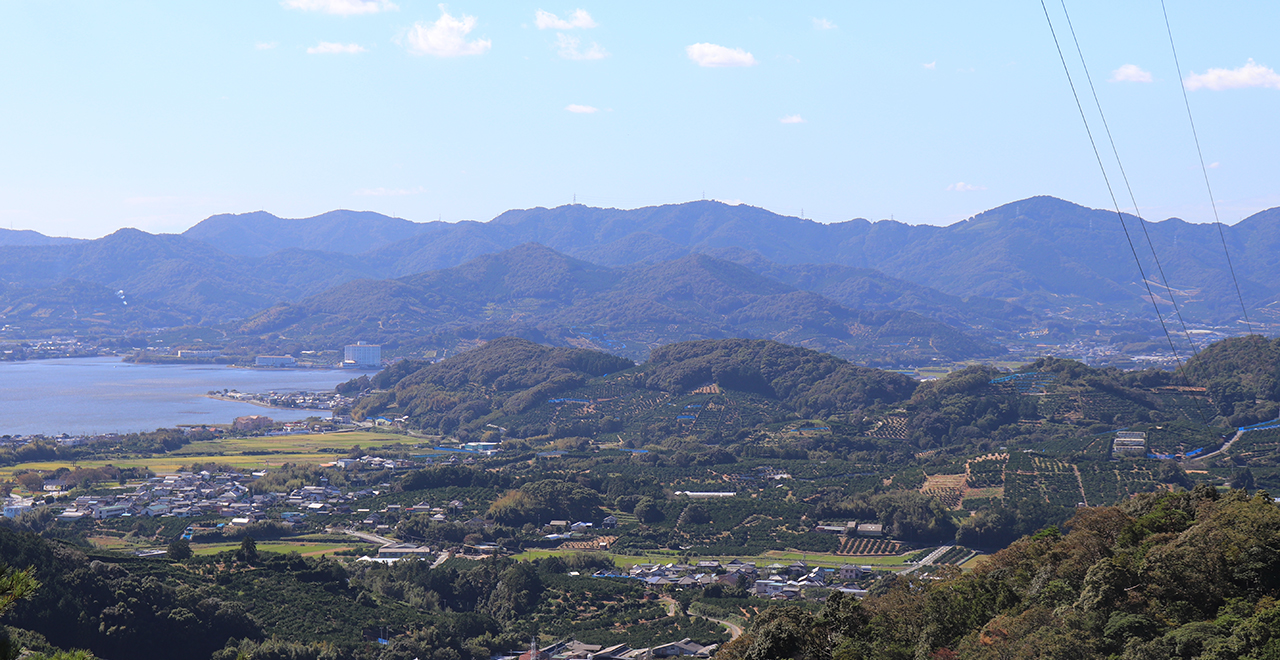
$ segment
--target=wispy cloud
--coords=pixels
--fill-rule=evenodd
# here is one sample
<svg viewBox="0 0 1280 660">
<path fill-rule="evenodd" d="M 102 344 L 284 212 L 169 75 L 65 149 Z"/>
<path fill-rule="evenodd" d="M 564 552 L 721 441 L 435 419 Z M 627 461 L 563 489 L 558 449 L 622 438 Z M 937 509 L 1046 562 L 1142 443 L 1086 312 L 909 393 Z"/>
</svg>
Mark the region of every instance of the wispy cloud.
<svg viewBox="0 0 1280 660">
<path fill-rule="evenodd" d="M 568 20 L 562 19 L 552 13 L 539 9 L 535 15 L 535 22 L 538 29 L 570 30 L 577 28 L 587 29 L 597 27 L 597 24 L 584 9 L 576 9 Z"/>
<path fill-rule="evenodd" d="M 1216 91 L 1231 89 L 1259 87 L 1280 89 L 1280 75 L 1269 67 L 1257 64 L 1251 57 L 1244 66 L 1234 69 L 1211 68 L 1203 74 L 1190 73 L 1183 82 L 1187 90 L 1208 89 Z"/>
<path fill-rule="evenodd" d="M 936 70 L 936 60 L 931 62 L 922 64 L 922 67 L 929 70 Z"/>
<path fill-rule="evenodd" d="M 1210 169 L 1216 169 L 1220 167 L 1220 162 L 1214 162 L 1208 165 L 1209 170 Z"/>
<path fill-rule="evenodd" d="M 562 33 L 557 33 L 557 47 L 560 57 L 572 60 L 596 60 L 608 57 L 609 53 L 597 43 L 592 43 L 585 51 L 580 49 L 580 40 L 576 37 Z"/>
<path fill-rule="evenodd" d="M 397 5 L 387 0 L 283 0 L 282 5 L 287 8 L 308 11 L 313 11 L 337 15 L 351 15 L 370 14 L 398 9 Z"/>
<path fill-rule="evenodd" d="M 441 16 L 435 23 L 418 22 L 410 29 L 407 37 L 410 52 L 415 54 L 448 57 L 483 54 L 491 49 L 491 41 L 487 39 L 467 41 L 466 37 L 475 27 L 477 20 L 474 16 L 463 15 L 456 19 L 445 10 L 445 6 L 440 4 Z"/>
<path fill-rule="evenodd" d="M 257 50 L 269 50 L 278 47 L 278 42 L 259 42 L 254 45 Z"/>
<path fill-rule="evenodd" d="M 345 44 L 330 42 L 321 42 L 316 46 L 307 48 L 307 54 L 354 54 L 366 52 L 365 48 L 355 43 Z"/>
<path fill-rule="evenodd" d="M 956 182 L 958 183 L 951 184 L 946 187 L 946 191 L 956 191 L 963 192 L 987 190 L 985 186 L 969 184 L 962 182 Z"/>
<path fill-rule="evenodd" d="M 1132 82 L 1149 83 L 1154 80 L 1151 73 L 1142 69 L 1138 66 L 1133 64 L 1125 64 L 1112 72 L 1109 82 Z"/>
<path fill-rule="evenodd" d="M 785 116 L 779 119 L 780 123 L 787 124 L 794 124 L 805 123 L 805 120 L 798 114 L 794 114 Z"/>
<path fill-rule="evenodd" d="M 812 21 L 814 28 L 820 30 L 827 30 L 836 29 L 838 26 L 831 21 L 825 18 L 813 18 Z"/>
<path fill-rule="evenodd" d="M 740 48 L 731 48 L 709 43 L 697 43 L 687 47 L 686 52 L 689 58 L 700 66 L 717 68 L 722 67 L 742 67 L 752 66 L 759 64 L 752 54 Z"/>
<path fill-rule="evenodd" d="M 588 105 L 570 104 L 565 108 L 568 112 L 582 114 L 592 114 L 598 112 L 598 108 Z"/>
<path fill-rule="evenodd" d="M 377 188 L 365 188 L 354 191 L 354 195 L 359 196 L 373 196 L 377 197 L 390 196 L 400 196 L 415 195 L 424 192 L 423 187 L 417 187 L 410 189 L 391 188 L 379 187 Z"/>
</svg>

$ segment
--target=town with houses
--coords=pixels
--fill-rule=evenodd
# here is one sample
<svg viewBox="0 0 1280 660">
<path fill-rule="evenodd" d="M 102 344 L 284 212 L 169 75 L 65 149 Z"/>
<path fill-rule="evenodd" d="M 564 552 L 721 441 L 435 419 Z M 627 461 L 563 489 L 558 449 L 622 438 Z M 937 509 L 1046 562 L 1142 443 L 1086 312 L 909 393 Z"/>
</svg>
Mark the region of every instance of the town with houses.
<svg viewBox="0 0 1280 660">
<path fill-rule="evenodd" d="M 329 485 L 303 486 L 287 493 L 253 492 L 252 483 L 268 472 L 184 472 L 153 476 L 130 488 L 117 488 L 112 495 L 84 495 L 68 500 L 55 499 L 62 486 L 53 479 L 45 484 L 51 496 L 42 501 L 11 496 L 4 503 L 4 516 L 12 518 L 43 505 L 57 508 L 57 521 L 104 520 L 124 517 L 199 518 L 203 521 L 186 527 L 184 539 L 271 520 L 287 526 L 334 519 L 329 531 L 343 531 L 375 544 L 378 548 L 358 560 L 388 563 L 411 558 L 441 562 L 455 555 L 476 559 L 504 552 L 495 545 L 482 544 L 433 547 L 391 538 L 397 532 L 391 522 L 412 514 L 426 514 L 435 522 L 458 522 L 474 528 L 493 524 L 480 517 L 464 515 L 464 502 L 421 503 L 411 506 L 386 504 L 376 511 L 360 503 L 387 493 L 391 484 L 347 490 Z M 879 569 L 868 566 L 845 565 L 837 567 L 811 565 L 801 560 L 760 566 L 753 562 L 736 559 L 725 561 L 706 559 L 689 563 L 638 563 L 624 570 L 601 570 L 594 577 L 640 580 L 653 587 L 702 588 L 715 584 L 745 588 L 758 597 L 774 599 L 802 599 L 810 589 L 835 589 L 859 595 L 865 594 L 858 582 Z M 611 514 L 599 522 L 551 520 L 543 527 L 543 541 L 581 549 L 607 548 L 614 537 L 606 535 L 619 524 Z M 431 464 L 433 459 L 401 460 L 369 455 L 339 458 L 325 466 L 342 470 L 377 471 L 402 471 Z M 879 536 L 878 524 L 815 526 L 816 533 L 852 533 Z M 433 460 L 440 465 L 461 464 L 475 461 L 451 455 Z M 605 649 L 591 657 L 630 657 Z M 681 493 L 695 499 L 707 498 L 713 493 Z M 158 548 L 141 554 L 164 554 Z M 912 567 L 929 563 L 927 558 Z M 222 520 L 210 523 L 212 515 Z"/>
</svg>

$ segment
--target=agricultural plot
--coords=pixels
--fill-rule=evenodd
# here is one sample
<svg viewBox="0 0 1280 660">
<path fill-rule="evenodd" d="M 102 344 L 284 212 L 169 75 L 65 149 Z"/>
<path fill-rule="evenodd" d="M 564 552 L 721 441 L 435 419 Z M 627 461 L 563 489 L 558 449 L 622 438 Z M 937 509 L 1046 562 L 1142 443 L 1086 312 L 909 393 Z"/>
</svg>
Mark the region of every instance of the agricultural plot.
<svg viewBox="0 0 1280 660">
<path fill-rule="evenodd" d="M 1264 466 L 1273 467 L 1280 463 L 1280 428 L 1255 431 L 1247 431 L 1231 446 L 1230 453 L 1234 458 L 1243 459 L 1251 468 L 1255 466 Z"/>
<path fill-rule="evenodd" d="M 882 539 L 876 539 L 852 537 L 842 539 L 840 547 L 836 554 L 841 555 L 856 556 L 899 555 L 907 548 L 901 542 Z"/>
<path fill-rule="evenodd" d="M 18 470 L 54 471 L 60 468 L 95 468 L 110 465 L 120 468 L 141 467 L 160 473 L 172 472 L 194 463 L 215 462 L 243 470 L 267 469 L 289 463 L 322 463 L 331 461 L 355 445 L 368 449 L 397 444 L 411 444 L 421 440 L 401 435 L 366 432 L 340 432 L 336 433 L 263 437 L 229 438 L 191 443 L 172 453 L 161 456 L 72 461 L 56 460 L 29 462 L 0 468 L 0 478 L 9 479 Z"/>
<path fill-rule="evenodd" d="M 1223 435 L 1228 433 L 1227 429 L 1208 429 L 1201 424 L 1180 420 L 1170 423 L 1138 426 L 1133 429 L 1147 432 L 1148 453 L 1169 455 L 1184 454 L 1197 455 L 1195 454 L 1216 450 L 1224 443 Z"/>
<path fill-rule="evenodd" d="M 1126 496 L 1121 490 L 1116 467 L 1111 463 L 1083 462 L 1077 466 L 1086 502 L 1091 505 L 1104 505 L 1114 503 Z"/>
<path fill-rule="evenodd" d="M 1135 462 L 1130 470 L 1117 470 L 1118 489 L 1121 493 L 1121 497 L 1127 497 L 1137 493 L 1156 491 L 1159 487 L 1152 472 L 1143 464 Z"/>
<path fill-rule="evenodd" d="M 932 562 L 937 565 L 948 565 L 959 564 L 968 559 L 972 551 L 962 546 L 956 545 Z"/>
<path fill-rule="evenodd" d="M 1021 452 L 1015 452 L 1010 455 L 1007 470 L 1005 493 L 1006 497 L 1013 500 L 1032 499 L 1041 499 L 1052 506 L 1072 507 L 1085 500 L 1080 481 L 1072 465 L 1053 459 Z"/>
<path fill-rule="evenodd" d="M 890 415 L 881 418 L 875 422 L 872 428 L 865 433 L 867 437 L 902 440 L 908 439 L 907 422 L 907 417 L 901 416 Z"/>
<path fill-rule="evenodd" d="M 1009 457 L 1009 454 L 988 454 L 968 461 L 966 465 L 966 484 L 969 489 L 993 488 L 1003 486 L 1005 467 Z"/>
</svg>

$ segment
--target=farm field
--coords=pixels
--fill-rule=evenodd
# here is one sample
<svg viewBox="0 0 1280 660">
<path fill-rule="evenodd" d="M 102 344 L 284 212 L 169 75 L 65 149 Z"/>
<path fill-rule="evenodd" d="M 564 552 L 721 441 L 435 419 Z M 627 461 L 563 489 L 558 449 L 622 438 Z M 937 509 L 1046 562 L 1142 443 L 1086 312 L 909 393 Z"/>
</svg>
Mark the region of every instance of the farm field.
<svg viewBox="0 0 1280 660">
<path fill-rule="evenodd" d="M 417 442 L 413 437 L 369 432 L 335 432 L 337 433 L 266 437 L 232 438 L 192 443 L 175 452 L 162 456 L 143 458 L 123 458 L 99 460 L 70 461 L 60 460 L 29 462 L 0 468 L 0 478 L 10 479 L 17 470 L 52 471 L 62 467 L 96 468 L 110 464 L 116 467 L 145 467 L 156 473 L 174 472 L 181 466 L 199 462 L 214 461 L 240 469 L 262 469 L 280 466 L 285 463 L 320 463 L 332 461 L 338 456 L 333 453 L 319 451 L 323 449 L 348 449 L 356 444 L 368 450 L 390 444 Z M 244 455 L 252 451 L 257 455 Z"/>
</svg>

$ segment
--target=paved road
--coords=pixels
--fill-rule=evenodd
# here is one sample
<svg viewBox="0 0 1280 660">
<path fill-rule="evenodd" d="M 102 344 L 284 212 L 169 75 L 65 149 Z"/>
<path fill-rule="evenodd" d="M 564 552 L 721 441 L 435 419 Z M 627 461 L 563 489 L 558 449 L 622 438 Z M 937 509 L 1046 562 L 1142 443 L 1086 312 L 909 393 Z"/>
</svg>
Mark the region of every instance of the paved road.
<svg viewBox="0 0 1280 660">
<path fill-rule="evenodd" d="M 725 626 L 728 630 L 732 640 L 737 638 L 743 634 L 743 629 L 737 625 L 731 622 L 702 615 L 694 615 Z"/>
<path fill-rule="evenodd" d="M 1192 460 L 1202 460 L 1211 458 L 1228 451 L 1233 444 L 1239 439 L 1241 438 L 1244 432 L 1243 430 L 1237 430 L 1236 434 L 1218 450 L 1214 452 L 1197 457 Z"/>
<path fill-rule="evenodd" d="M 341 532 L 381 546 L 393 545 L 398 541 L 370 533 L 344 529 Z"/>
<path fill-rule="evenodd" d="M 931 565 L 935 560 L 947 552 L 954 548 L 954 546 L 948 545 L 938 548 L 925 557 L 918 563 L 900 572 L 902 574 L 907 574 L 912 572 L 923 566 Z"/>
</svg>

